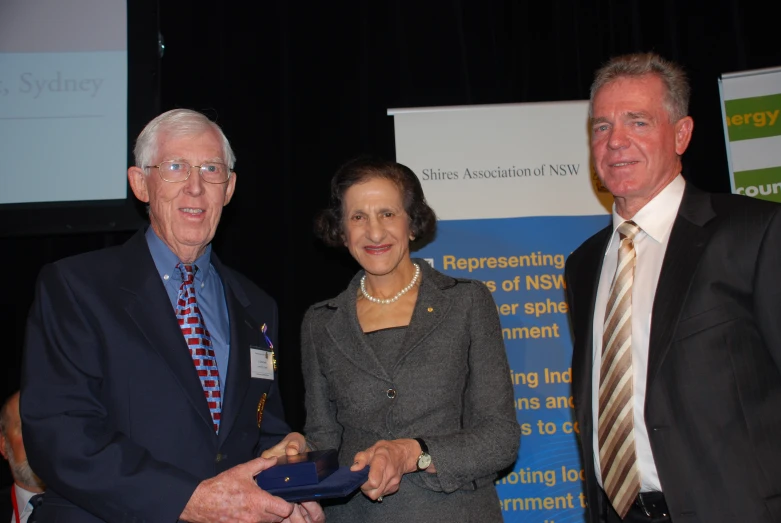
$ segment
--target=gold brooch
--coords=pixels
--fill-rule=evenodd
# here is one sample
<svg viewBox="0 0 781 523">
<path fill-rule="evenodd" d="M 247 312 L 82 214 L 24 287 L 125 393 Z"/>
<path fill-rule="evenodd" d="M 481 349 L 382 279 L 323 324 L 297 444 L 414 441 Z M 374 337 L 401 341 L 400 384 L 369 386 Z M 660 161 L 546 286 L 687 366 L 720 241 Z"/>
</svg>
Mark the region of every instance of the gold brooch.
<svg viewBox="0 0 781 523">
<path fill-rule="evenodd" d="M 265 404 L 267 397 L 267 393 L 264 393 L 261 397 L 258 403 L 257 410 L 257 425 L 259 429 L 262 421 L 264 406 L 265 408 Z"/>
</svg>

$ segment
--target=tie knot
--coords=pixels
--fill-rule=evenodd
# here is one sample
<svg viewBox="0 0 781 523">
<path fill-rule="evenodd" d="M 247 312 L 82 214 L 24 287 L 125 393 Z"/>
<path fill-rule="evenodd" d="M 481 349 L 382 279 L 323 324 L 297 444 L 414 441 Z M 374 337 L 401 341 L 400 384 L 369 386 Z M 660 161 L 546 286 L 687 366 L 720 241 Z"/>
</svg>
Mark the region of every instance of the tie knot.
<svg viewBox="0 0 781 523">
<path fill-rule="evenodd" d="M 191 264 L 187 264 L 179 263 L 177 266 L 180 271 L 182 279 L 185 283 L 189 283 L 193 282 L 195 272 L 197 272 L 197 266 Z"/>
<path fill-rule="evenodd" d="M 629 220 L 621 223 L 617 229 L 622 238 L 627 238 L 632 241 L 636 235 L 642 230 L 634 221 Z"/>
<path fill-rule="evenodd" d="M 28 503 L 34 509 L 41 506 L 43 502 L 43 500 L 44 494 L 34 494 L 30 499 Z"/>
</svg>

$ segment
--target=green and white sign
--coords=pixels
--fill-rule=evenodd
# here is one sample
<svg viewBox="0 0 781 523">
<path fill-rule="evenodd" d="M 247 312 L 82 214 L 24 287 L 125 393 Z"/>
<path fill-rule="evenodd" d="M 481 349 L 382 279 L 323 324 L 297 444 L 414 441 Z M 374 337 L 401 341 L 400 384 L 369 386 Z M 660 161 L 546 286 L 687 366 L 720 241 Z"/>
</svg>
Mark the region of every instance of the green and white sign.
<svg viewBox="0 0 781 523">
<path fill-rule="evenodd" d="M 781 202 L 781 67 L 775 68 L 724 74 L 719 81 L 724 129 L 729 163 L 732 192 L 771 201 Z"/>
</svg>

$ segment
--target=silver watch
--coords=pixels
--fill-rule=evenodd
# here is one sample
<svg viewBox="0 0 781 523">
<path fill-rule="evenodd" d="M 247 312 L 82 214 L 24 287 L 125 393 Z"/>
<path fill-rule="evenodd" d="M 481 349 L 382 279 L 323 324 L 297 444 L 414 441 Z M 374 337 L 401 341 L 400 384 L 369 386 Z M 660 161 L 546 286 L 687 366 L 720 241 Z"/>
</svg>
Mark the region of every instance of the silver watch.
<svg viewBox="0 0 781 523">
<path fill-rule="evenodd" d="M 432 462 L 432 458 L 428 452 L 428 447 L 424 441 L 420 438 L 414 438 L 419 444 L 421 448 L 421 453 L 417 460 L 417 470 L 420 471 L 424 470 L 430 466 Z"/>
</svg>

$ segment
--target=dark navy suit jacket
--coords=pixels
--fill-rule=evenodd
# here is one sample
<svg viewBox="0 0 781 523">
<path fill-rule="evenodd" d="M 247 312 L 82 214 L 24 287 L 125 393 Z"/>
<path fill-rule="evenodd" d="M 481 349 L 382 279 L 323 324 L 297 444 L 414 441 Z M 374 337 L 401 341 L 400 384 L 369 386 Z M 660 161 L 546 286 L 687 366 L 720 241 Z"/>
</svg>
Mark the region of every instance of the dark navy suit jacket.
<svg viewBox="0 0 781 523">
<path fill-rule="evenodd" d="M 7 487 L 3 487 L 0 491 L 0 522 L 4 522 L 9 520 L 13 515 L 13 506 L 11 498 L 11 489 L 13 488 L 13 484 Z"/>
<path fill-rule="evenodd" d="M 141 230 L 125 244 L 73 257 L 48 265 L 41 271 L 27 327 L 22 382 L 21 407 L 25 444 L 31 466 L 48 485 L 43 504 L 36 512 L 39 522 L 175 522 L 200 481 L 251 459 L 289 433 L 282 409 L 277 380 L 250 378 L 250 347 L 268 347 L 260 327 L 266 323 L 272 343 L 276 343 L 277 309 L 274 300 L 247 279 L 222 264 L 213 253 L 212 262 L 224 284 L 230 324 L 230 350 L 228 376 L 221 376 L 225 384 L 220 432 L 216 435 L 201 385 L 175 315 Z M 265 397 L 265 408 L 259 425 L 259 403 Z"/>
</svg>

